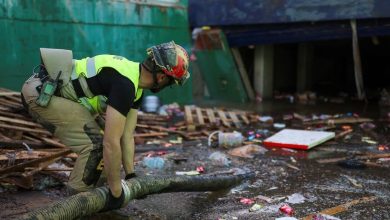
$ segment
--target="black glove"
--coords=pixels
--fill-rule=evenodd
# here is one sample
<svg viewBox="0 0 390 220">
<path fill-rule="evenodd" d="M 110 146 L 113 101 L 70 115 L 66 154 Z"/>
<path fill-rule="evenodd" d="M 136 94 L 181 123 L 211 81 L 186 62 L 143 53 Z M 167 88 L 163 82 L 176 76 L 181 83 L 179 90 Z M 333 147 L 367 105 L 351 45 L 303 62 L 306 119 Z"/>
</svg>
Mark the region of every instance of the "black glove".
<svg viewBox="0 0 390 220">
<path fill-rule="evenodd" d="M 125 180 L 129 180 L 129 179 L 137 177 L 138 176 L 134 173 L 130 173 L 125 176 Z"/>
<path fill-rule="evenodd" d="M 103 212 L 107 211 L 121 208 L 124 202 L 125 197 L 124 195 L 123 188 L 121 191 L 121 195 L 117 198 L 116 198 L 112 195 L 111 190 L 109 190 L 107 199 L 106 200 L 104 208 L 99 212 Z"/>
</svg>

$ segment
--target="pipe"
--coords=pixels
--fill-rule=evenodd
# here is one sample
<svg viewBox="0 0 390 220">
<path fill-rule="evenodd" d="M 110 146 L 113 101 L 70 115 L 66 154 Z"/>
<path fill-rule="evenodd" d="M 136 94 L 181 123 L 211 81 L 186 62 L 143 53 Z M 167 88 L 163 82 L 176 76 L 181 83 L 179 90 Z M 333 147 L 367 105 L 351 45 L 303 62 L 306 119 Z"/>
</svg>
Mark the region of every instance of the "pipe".
<svg viewBox="0 0 390 220">
<path fill-rule="evenodd" d="M 204 191 L 213 191 L 234 186 L 242 181 L 242 180 L 254 177 L 254 173 L 246 173 L 248 174 L 230 175 L 226 175 L 208 176 L 204 175 L 200 176 L 146 176 L 134 178 L 123 182 L 128 188 L 128 198 L 124 205 L 126 205 L 130 200 L 140 198 L 147 195 L 164 192 Z M 31 219 L 38 220 L 57 219 L 61 220 L 76 219 L 99 212 L 104 206 L 107 197 L 108 189 L 107 187 L 101 187 L 74 195 L 52 204 L 46 207 L 41 208 L 28 213 L 22 216 L 21 219 Z"/>
</svg>

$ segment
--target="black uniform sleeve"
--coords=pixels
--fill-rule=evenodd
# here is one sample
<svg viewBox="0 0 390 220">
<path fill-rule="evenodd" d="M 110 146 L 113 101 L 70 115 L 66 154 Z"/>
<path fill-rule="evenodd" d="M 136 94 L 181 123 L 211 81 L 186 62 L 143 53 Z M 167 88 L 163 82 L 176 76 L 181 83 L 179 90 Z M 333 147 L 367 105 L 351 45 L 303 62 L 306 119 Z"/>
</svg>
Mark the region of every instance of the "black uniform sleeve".
<svg viewBox="0 0 390 220">
<path fill-rule="evenodd" d="M 107 103 L 109 105 L 118 111 L 123 115 L 126 117 L 130 109 L 133 105 L 133 101 L 135 97 L 135 90 L 134 85 L 130 80 L 126 79 L 124 80 L 120 80 L 115 83 L 116 84 L 111 87 L 108 98 Z"/>
<path fill-rule="evenodd" d="M 107 97 L 107 101 L 106 103 L 118 111 L 123 115 L 126 116 L 130 110 L 134 105 L 133 103 L 136 96 L 135 87 L 132 81 L 119 73 L 113 68 L 105 67 L 100 70 L 100 73 L 93 77 L 87 79 L 87 83 L 93 94 L 98 95 L 103 95 Z M 136 102 L 138 106 L 140 104 Z"/>
<path fill-rule="evenodd" d="M 134 102 L 131 108 L 134 109 L 139 109 L 142 103 L 142 102 L 144 95 L 143 93 L 140 98 L 136 101 Z"/>
</svg>

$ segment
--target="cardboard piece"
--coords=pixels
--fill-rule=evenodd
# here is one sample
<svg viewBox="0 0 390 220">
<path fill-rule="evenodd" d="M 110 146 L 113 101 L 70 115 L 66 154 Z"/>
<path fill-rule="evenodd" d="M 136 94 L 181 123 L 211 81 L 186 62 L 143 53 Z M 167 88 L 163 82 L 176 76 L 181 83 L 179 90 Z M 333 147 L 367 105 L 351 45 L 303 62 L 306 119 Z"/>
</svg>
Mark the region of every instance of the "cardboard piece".
<svg viewBox="0 0 390 220">
<path fill-rule="evenodd" d="M 335 137 L 335 132 L 313 131 L 302 130 L 288 129 L 283 129 L 283 130 L 268 138 L 263 142 L 265 146 L 270 147 L 276 147 L 291 148 L 307 150 L 318 145 Z"/>
</svg>

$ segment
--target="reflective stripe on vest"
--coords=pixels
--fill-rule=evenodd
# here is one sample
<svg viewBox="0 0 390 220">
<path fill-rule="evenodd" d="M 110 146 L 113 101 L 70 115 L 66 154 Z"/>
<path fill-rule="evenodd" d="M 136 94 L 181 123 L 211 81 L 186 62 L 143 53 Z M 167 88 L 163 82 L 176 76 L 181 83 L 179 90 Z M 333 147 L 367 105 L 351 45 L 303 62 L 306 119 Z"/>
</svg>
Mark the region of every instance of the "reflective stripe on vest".
<svg viewBox="0 0 390 220">
<path fill-rule="evenodd" d="M 142 95 L 143 91 L 141 88 L 138 88 L 139 78 L 139 63 L 134 62 L 130 61 L 123 57 L 111 55 L 99 55 L 92 58 L 85 58 L 80 60 L 76 60 L 75 59 L 71 78 L 75 79 L 83 77 L 88 78 L 95 76 L 100 73 L 100 70 L 105 67 L 110 67 L 114 69 L 119 73 L 129 79 L 134 84 L 136 97 L 132 101 L 134 102 L 140 99 Z M 84 98 L 81 102 L 83 105 L 88 104 L 87 108 L 95 110 L 91 113 L 102 113 L 102 109 L 101 106 L 104 106 L 104 103 L 99 104 L 98 102 L 105 102 L 106 99 L 97 98 L 96 97 Z"/>
</svg>

